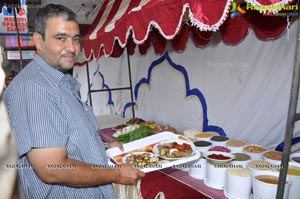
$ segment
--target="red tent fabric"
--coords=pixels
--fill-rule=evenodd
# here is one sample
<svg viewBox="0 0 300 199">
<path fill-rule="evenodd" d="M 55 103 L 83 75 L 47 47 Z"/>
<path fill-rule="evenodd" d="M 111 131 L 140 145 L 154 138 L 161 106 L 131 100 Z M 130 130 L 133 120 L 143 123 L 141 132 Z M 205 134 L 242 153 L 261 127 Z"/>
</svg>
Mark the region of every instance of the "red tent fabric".
<svg viewBox="0 0 300 199">
<path fill-rule="evenodd" d="M 84 38 L 83 46 L 85 55 L 87 59 L 97 59 L 103 55 L 107 56 L 118 57 L 123 53 L 125 47 L 127 47 L 129 54 L 133 54 L 137 44 L 140 53 L 143 54 L 147 53 L 147 49 L 152 45 L 156 53 L 160 54 L 164 53 L 167 40 L 171 40 L 172 46 L 177 51 L 184 51 L 187 40 L 191 38 L 195 45 L 201 47 L 205 47 L 209 42 L 213 31 L 220 30 L 224 42 L 233 45 L 238 44 L 247 34 L 251 27 L 259 39 L 273 39 L 279 37 L 286 29 L 291 17 L 287 12 L 286 15 L 274 16 L 278 11 L 274 12 L 269 12 L 247 8 L 250 4 L 255 6 L 276 5 L 284 5 L 289 4 L 291 0 L 245 0 L 237 0 L 233 4 L 232 0 L 214 0 L 212 1 L 202 0 L 105 0 L 93 24 Z"/>
</svg>

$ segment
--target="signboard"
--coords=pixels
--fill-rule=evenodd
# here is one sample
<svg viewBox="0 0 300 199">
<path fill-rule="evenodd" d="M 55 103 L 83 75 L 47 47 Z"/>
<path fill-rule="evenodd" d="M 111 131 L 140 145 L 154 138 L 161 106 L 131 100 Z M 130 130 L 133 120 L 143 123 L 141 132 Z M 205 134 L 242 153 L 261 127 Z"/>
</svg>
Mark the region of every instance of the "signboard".
<svg viewBox="0 0 300 199">
<path fill-rule="evenodd" d="M 23 50 L 22 53 L 22 59 L 33 59 L 36 53 L 34 50 Z M 7 59 L 10 60 L 18 60 L 20 59 L 20 55 L 19 51 L 7 51 Z"/>
<path fill-rule="evenodd" d="M 20 0 L 21 6 L 16 14 L 16 18 L 17 17 L 15 20 L 14 13 L 14 12 L 18 10 L 13 10 L 9 11 L 7 7 L 5 6 L 2 7 L 2 13 L 0 13 L 0 33 L 16 33 L 17 31 L 15 22 L 17 21 L 18 29 L 19 33 L 28 33 L 28 26 L 27 13 L 27 9 L 26 0 Z"/>
</svg>

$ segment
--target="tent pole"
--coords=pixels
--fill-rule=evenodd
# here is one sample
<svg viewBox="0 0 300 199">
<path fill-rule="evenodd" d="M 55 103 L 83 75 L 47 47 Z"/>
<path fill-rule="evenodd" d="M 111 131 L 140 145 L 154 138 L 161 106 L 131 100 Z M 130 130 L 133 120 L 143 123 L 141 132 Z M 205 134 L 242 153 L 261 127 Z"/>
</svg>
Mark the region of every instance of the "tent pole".
<svg viewBox="0 0 300 199">
<path fill-rule="evenodd" d="M 298 97 L 299 93 L 300 73 L 300 45 L 299 41 L 300 35 L 300 21 L 298 18 L 298 26 L 296 46 L 296 52 L 294 62 L 292 85 L 290 94 L 290 98 L 288 114 L 286 129 L 284 141 L 283 154 L 280 172 L 278 185 L 276 198 L 279 199 L 283 198 L 287 173 L 290 153 L 293 135 L 294 128 L 294 124 L 296 120 L 296 113 Z M 299 15 L 299 10 L 298 13 Z"/>
<path fill-rule="evenodd" d="M 17 9 L 15 8 L 13 8 L 13 11 L 15 23 L 16 32 L 17 34 L 18 46 L 20 57 L 20 70 L 24 69 L 23 68 L 23 64 L 22 51 L 20 41 L 20 36 L 18 27 L 17 18 L 17 14 L 16 16 Z"/>
<path fill-rule="evenodd" d="M 135 118 L 134 102 L 133 97 L 132 81 L 131 70 L 131 66 L 129 52 L 128 47 L 125 49 L 127 49 L 127 53 L 128 69 L 129 79 L 130 87 L 131 99 L 131 103 L 133 118 Z"/>
<path fill-rule="evenodd" d="M 91 107 L 92 105 L 92 99 L 91 92 L 90 83 L 89 68 L 89 64 L 87 60 L 86 62 L 86 66 L 87 76 L 88 90 L 89 104 Z"/>
</svg>

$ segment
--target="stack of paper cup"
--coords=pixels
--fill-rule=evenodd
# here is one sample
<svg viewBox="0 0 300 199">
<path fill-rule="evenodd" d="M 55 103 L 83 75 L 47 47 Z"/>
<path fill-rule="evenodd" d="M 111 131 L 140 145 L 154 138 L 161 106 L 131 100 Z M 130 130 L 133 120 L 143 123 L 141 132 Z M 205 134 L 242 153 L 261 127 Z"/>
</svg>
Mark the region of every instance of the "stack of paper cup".
<svg viewBox="0 0 300 199">
<path fill-rule="evenodd" d="M 252 178 L 251 171 L 247 169 L 243 168 L 231 168 L 226 170 L 226 182 L 224 192 L 225 196 L 231 199 L 249 199 L 251 194 L 252 182 Z"/>
</svg>

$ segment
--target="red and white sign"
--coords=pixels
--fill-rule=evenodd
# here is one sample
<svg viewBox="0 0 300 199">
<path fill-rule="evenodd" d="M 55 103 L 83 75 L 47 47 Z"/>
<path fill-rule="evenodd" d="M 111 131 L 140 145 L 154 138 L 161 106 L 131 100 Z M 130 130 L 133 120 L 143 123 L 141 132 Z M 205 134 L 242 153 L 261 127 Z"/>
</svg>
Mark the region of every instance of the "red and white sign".
<svg viewBox="0 0 300 199">
<path fill-rule="evenodd" d="M 7 8 L 7 7 L 4 6 L 0 9 L 2 9 L 2 13 L 0 15 L 0 33 L 16 33 L 18 29 L 19 34 L 20 33 L 28 33 L 28 28 L 27 11 L 27 7 L 26 5 L 22 5 L 22 6 L 18 11 L 16 14 L 16 17 L 18 18 L 15 19 L 13 11 L 9 12 Z M 16 23 L 17 21 L 17 25 L 16 27 Z"/>
</svg>

